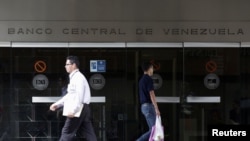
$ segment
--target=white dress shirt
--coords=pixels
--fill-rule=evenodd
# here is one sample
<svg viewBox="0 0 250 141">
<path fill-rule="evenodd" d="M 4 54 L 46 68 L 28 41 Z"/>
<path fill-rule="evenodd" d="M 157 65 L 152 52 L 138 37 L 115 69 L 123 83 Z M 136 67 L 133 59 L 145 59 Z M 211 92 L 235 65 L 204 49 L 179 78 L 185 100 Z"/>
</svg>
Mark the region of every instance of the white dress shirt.
<svg viewBox="0 0 250 141">
<path fill-rule="evenodd" d="M 88 82 L 83 74 L 82 74 L 78 69 L 69 74 L 70 81 L 69 85 L 68 83 L 67 93 L 65 96 L 55 103 L 55 104 L 59 106 L 59 107 L 64 106 L 64 110 L 66 110 L 74 114 L 78 112 L 81 106 L 81 104 L 88 104 L 90 103 L 91 95 L 90 88 Z"/>
</svg>

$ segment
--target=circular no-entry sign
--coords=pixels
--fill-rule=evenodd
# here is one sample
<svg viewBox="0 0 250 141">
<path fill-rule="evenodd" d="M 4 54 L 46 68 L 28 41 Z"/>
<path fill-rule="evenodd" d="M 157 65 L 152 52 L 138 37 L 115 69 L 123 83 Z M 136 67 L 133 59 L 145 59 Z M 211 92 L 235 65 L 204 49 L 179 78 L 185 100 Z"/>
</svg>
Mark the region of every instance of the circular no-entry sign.
<svg viewBox="0 0 250 141">
<path fill-rule="evenodd" d="M 212 61 L 208 61 L 205 66 L 206 67 L 206 71 L 210 73 L 212 73 L 216 71 L 217 70 L 217 66 L 216 62 Z"/>
<path fill-rule="evenodd" d="M 36 61 L 34 65 L 34 68 L 36 72 L 41 73 L 45 72 L 47 67 L 46 63 L 44 61 L 40 60 L 38 61 Z"/>
</svg>

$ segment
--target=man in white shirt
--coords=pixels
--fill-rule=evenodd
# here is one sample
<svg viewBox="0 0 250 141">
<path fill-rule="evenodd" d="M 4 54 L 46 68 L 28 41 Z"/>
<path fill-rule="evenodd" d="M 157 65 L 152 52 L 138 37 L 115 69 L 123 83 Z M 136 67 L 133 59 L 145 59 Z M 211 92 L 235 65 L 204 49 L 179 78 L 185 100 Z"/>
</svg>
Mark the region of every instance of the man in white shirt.
<svg viewBox="0 0 250 141">
<path fill-rule="evenodd" d="M 77 56 L 69 56 L 66 58 L 66 62 L 65 66 L 66 70 L 69 74 L 69 82 L 67 90 L 67 94 L 59 100 L 50 106 L 50 110 L 54 111 L 59 108 L 63 106 L 63 115 L 68 117 L 67 118 L 64 125 L 64 126 L 62 130 L 61 136 L 59 141 L 73 141 L 77 132 L 81 135 L 85 137 L 87 141 L 97 141 L 97 139 L 92 125 L 91 118 L 91 112 L 89 106 L 91 95 L 89 85 L 85 77 L 79 70 L 79 66 L 80 64 Z"/>
</svg>

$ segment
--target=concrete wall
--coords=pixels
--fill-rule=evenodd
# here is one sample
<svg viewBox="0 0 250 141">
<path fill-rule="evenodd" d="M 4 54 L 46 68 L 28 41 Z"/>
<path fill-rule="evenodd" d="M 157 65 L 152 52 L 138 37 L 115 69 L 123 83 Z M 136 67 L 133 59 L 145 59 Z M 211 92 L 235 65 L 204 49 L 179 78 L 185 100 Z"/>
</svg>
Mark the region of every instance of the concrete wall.
<svg viewBox="0 0 250 141">
<path fill-rule="evenodd" d="M 127 41 L 174 42 L 249 42 L 250 36 L 250 30 L 249 26 L 250 22 L 250 8 L 248 8 L 250 1 L 244 0 L 153 0 L 65 0 L 0 0 L 0 41 L 80 41 L 112 41 Z"/>
<path fill-rule="evenodd" d="M 40 20 L 44 21 L 49 20 L 67 20 L 82 21 L 80 20 L 89 21 L 159 21 L 228 21 L 245 21 L 250 20 L 250 7 L 249 9 L 250 1 L 248 0 L 0 0 L 0 20 Z"/>
</svg>

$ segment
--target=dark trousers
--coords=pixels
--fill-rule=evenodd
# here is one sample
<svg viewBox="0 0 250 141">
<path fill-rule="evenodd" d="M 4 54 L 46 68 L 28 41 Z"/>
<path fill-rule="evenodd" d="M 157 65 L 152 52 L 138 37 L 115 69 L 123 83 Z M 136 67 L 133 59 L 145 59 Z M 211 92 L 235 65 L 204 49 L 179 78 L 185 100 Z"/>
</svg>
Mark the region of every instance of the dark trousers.
<svg viewBox="0 0 250 141">
<path fill-rule="evenodd" d="M 76 133 L 80 136 L 85 138 L 86 140 L 87 141 L 97 141 L 97 140 L 92 123 L 91 118 L 91 112 L 89 106 L 90 105 L 84 104 L 84 107 L 79 118 L 76 117 L 72 118 L 67 118 L 65 122 L 64 126 L 62 130 L 60 140 L 58 141 L 74 141 L 74 140 L 76 137 Z"/>
</svg>

